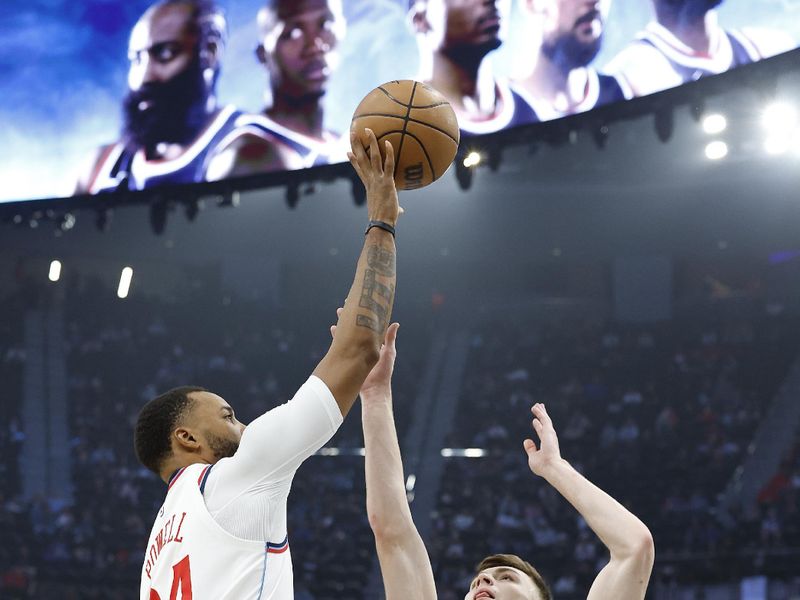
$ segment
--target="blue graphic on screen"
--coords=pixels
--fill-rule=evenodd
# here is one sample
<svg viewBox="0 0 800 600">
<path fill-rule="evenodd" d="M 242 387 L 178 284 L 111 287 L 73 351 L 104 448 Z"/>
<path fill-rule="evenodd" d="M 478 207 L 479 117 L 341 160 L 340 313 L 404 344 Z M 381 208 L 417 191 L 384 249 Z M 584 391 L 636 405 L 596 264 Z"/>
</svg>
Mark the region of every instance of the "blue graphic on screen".
<svg viewBox="0 0 800 600">
<path fill-rule="evenodd" d="M 498 0 L 494 3 L 441 0 L 140 0 L 6 0 L 1 20 L 0 59 L 4 80 L 0 103 L 0 126 L 4 143 L 0 150 L 0 202 L 152 188 L 160 185 L 213 180 L 344 161 L 348 143 L 344 138 L 354 108 L 368 91 L 387 80 L 411 78 L 428 81 L 452 102 L 465 137 L 590 110 L 597 106 L 659 91 L 793 49 L 800 38 L 800 0 L 598 0 L 595 4 L 562 0 Z"/>
</svg>

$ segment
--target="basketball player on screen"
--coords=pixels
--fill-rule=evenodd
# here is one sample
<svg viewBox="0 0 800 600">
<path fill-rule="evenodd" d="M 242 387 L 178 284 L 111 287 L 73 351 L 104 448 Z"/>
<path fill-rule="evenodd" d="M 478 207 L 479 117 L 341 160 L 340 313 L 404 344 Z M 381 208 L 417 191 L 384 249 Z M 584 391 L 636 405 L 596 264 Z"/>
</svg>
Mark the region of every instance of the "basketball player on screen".
<svg viewBox="0 0 800 600">
<path fill-rule="evenodd" d="M 257 58 L 269 74 L 271 104 L 259 115 L 247 115 L 247 123 L 239 131 L 245 134 L 233 143 L 230 150 L 236 153 L 234 174 L 241 175 L 278 170 L 302 168 L 343 161 L 346 155 L 342 137 L 323 128 L 324 112 L 322 102 L 338 58 L 337 47 L 346 32 L 341 0 L 266 0 L 257 17 L 261 40 L 256 49 Z"/>
<path fill-rule="evenodd" d="M 508 82 L 494 76 L 489 55 L 501 46 L 505 38 L 510 7 L 510 0 L 411 0 L 410 19 L 418 40 L 422 62 L 420 78 L 427 81 L 450 102 L 457 115 L 462 135 L 487 134 L 518 125 L 538 121 L 537 116 L 519 96 Z"/>
<path fill-rule="evenodd" d="M 611 0 L 522 0 L 536 29 L 530 33 L 541 42 L 533 58 L 530 72 L 518 82 L 518 88 L 541 120 L 546 121 L 590 110 L 598 106 L 631 97 L 631 92 L 623 81 L 611 76 L 598 73 L 591 65 L 601 48 L 604 30 Z"/>
<path fill-rule="evenodd" d="M 378 362 L 361 387 L 362 420 L 364 433 L 368 519 L 374 534 L 387 600 L 435 600 L 437 596 L 430 560 L 422 540 L 413 522 L 407 499 L 402 463 L 392 411 L 391 378 L 396 355 L 395 342 L 399 325 L 393 323 L 388 329 Z M 588 600 L 640 600 L 644 598 L 654 561 L 654 546 L 650 531 L 638 518 L 576 471 L 561 455 L 555 428 L 543 404 L 532 406 L 534 432 L 539 440 L 539 446 L 529 439 L 523 443 L 531 471 L 544 479 L 572 504 L 609 550 L 611 558 L 597 576 L 587 595 Z M 464 600 L 553 600 L 548 586 L 536 569 L 517 555 L 500 554 L 484 558 L 478 566 Z M 331 333 L 338 335 L 335 325 Z"/>
<path fill-rule="evenodd" d="M 208 179 L 209 170 L 226 175 L 211 164 L 235 128 L 239 113 L 232 107 L 219 107 L 216 100 L 216 88 L 226 36 L 226 23 L 224 15 L 212 0 L 164 0 L 149 8 L 136 23 L 129 40 L 129 91 L 123 102 L 124 125 L 121 140 L 100 149 L 91 166 L 79 180 L 75 193 L 95 193 L 103 191 L 147 189 L 158 185 L 196 182 Z"/>
<path fill-rule="evenodd" d="M 655 20 L 649 23 L 641 33 L 609 63 L 608 69 L 627 81 L 635 96 L 650 94 L 710 75 L 721 73 L 733 68 L 793 49 L 796 45 L 788 35 L 778 31 L 753 28 L 725 29 L 720 25 L 716 9 L 724 0 L 653 0 Z"/>
<path fill-rule="evenodd" d="M 233 408 L 221 397 L 197 387 L 176 388 L 148 402 L 141 411 L 135 427 L 135 451 L 142 464 L 159 475 L 169 488 L 151 531 L 141 575 L 140 600 L 241 600 L 245 598 L 293 600 L 292 570 L 286 524 L 286 503 L 293 475 L 302 462 L 331 438 L 350 409 L 368 373 L 377 362 L 393 304 L 395 285 L 395 247 L 393 231 L 400 210 L 393 178 L 394 156 L 388 141 L 385 161 L 381 161 L 378 140 L 368 131 L 370 158 L 358 138 L 353 138 L 354 153 L 349 158 L 366 189 L 370 225 L 347 302 L 338 322 L 338 334 L 312 375 L 289 402 L 263 414 L 246 427 L 235 419 Z"/>
</svg>

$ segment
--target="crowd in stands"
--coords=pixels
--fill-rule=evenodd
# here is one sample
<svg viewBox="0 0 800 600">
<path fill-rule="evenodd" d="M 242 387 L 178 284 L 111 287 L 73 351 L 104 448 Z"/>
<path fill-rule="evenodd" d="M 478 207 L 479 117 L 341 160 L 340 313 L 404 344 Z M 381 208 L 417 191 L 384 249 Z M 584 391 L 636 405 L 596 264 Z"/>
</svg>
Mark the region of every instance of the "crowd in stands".
<svg viewBox="0 0 800 600">
<path fill-rule="evenodd" d="M 696 322 L 684 319 L 649 327 L 623 327 L 583 320 L 544 324 L 495 323 L 474 330 L 457 412 L 446 446 L 485 448 L 485 458 L 448 458 L 428 544 L 442 600 L 462 599 L 477 562 L 488 554 L 511 551 L 528 559 L 543 572 L 560 600 L 583 597 L 607 553 L 585 523 L 553 489 L 529 471 L 521 440 L 531 436 L 531 404 L 545 401 L 556 425 L 564 457 L 644 520 L 655 536 L 658 560 L 654 578 L 723 577 L 758 572 L 766 558 L 760 549 L 781 550 L 797 564 L 800 473 L 800 440 L 756 508 L 734 518 L 747 526 L 734 530 L 716 515 L 717 497 L 741 462 L 758 423 L 798 351 L 798 323 L 785 316 Z M 326 327 L 310 331 L 297 314 L 198 289 L 187 303 L 134 295 L 123 303 L 98 281 L 74 280 L 63 295 L 74 498 L 21 500 L 16 454 L 24 434 L 19 422 L 24 359 L 21 318 L 0 324 L 0 367 L 7 401 L 2 402 L 0 521 L 0 598 L 51 597 L 112 600 L 131 597 L 138 584 L 142 555 L 152 520 L 164 497 L 164 485 L 136 462 L 131 432 L 140 407 L 157 393 L 188 382 L 209 388 L 229 400 L 244 423 L 289 399 L 322 356 L 329 342 Z M 365 511 L 363 457 L 346 452 L 339 456 L 313 456 L 297 471 L 289 504 L 288 521 L 298 600 L 362 597 L 375 555 Z M 412 403 L 424 366 L 426 335 L 404 325 L 394 389 L 400 440 L 411 422 Z M 357 405 L 329 446 L 354 449 L 363 445 Z M 22 305 L 5 307 L 13 314 L 24 315 Z"/>
<path fill-rule="evenodd" d="M 18 499 L 21 490 L 20 485 L 19 456 L 25 436 L 21 418 L 24 364 L 26 357 L 24 343 L 24 320 L 16 318 L 1 318 L 0 323 L 0 396 L 0 532 L 0 590 L 9 587 L 25 587 L 31 575 L 26 568 L 6 568 L 16 562 L 17 557 L 27 553 L 30 541 L 26 535 L 26 529 L 19 526 L 17 517 L 25 509 Z M 11 295 L 0 298 L 0 315 L 18 315 L 23 313 L 24 299 L 23 295 Z M 23 558 L 21 564 L 28 562 Z"/>
<path fill-rule="evenodd" d="M 536 402 L 545 402 L 557 428 L 563 457 L 639 516 L 652 530 L 657 548 L 656 578 L 718 578 L 742 576 L 762 569 L 764 556 L 754 551 L 790 542 L 784 525 L 797 514 L 796 482 L 785 485 L 781 499 L 747 515 L 758 531 L 748 539 L 737 526 L 727 527 L 716 516 L 717 498 L 741 463 L 759 422 L 796 355 L 800 337 L 796 320 L 768 317 L 696 322 L 678 320 L 656 327 L 614 327 L 601 323 L 577 322 L 520 327 L 501 322 L 474 333 L 470 360 L 448 446 L 477 447 L 488 449 L 486 458 L 448 458 L 442 482 L 432 550 L 441 598 L 458 598 L 448 590 L 465 590 L 472 575 L 471 566 L 488 553 L 511 552 L 528 558 L 549 580 L 558 599 L 583 598 L 608 554 L 583 520 L 547 483 L 530 473 L 521 442 L 532 435 L 530 407 Z M 793 574 L 787 562 L 777 576 Z M 800 551 L 795 543 L 794 564 L 800 559 Z"/>
</svg>

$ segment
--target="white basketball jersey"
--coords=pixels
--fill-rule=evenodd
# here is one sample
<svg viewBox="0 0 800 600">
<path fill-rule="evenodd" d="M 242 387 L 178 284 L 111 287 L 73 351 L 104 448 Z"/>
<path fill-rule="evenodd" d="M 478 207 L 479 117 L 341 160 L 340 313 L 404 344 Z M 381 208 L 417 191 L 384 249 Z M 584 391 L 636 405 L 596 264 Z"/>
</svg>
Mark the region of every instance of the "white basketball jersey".
<svg viewBox="0 0 800 600">
<path fill-rule="evenodd" d="M 292 566 L 287 538 L 277 541 L 253 541 L 239 538 L 225 531 L 209 514 L 201 490 L 212 466 L 202 464 L 195 464 L 177 471 L 170 482 L 166 497 L 153 526 L 146 551 L 141 577 L 140 600 L 292 600 L 293 590 Z"/>
</svg>

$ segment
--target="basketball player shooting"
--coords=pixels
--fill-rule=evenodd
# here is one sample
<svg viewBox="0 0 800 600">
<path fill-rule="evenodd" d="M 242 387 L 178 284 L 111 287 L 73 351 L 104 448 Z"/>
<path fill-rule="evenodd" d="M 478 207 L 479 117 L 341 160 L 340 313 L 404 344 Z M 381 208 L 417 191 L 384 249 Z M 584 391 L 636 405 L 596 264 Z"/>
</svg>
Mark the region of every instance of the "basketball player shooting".
<svg viewBox="0 0 800 600">
<path fill-rule="evenodd" d="M 369 225 L 353 283 L 338 322 L 338 334 L 312 375 L 289 402 L 263 414 L 247 426 L 237 420 L 232 407 L 220 396 L 198 387 L 176 388 L 148 402 L 141 411 L 136 424 L 134 440 L 137 458 L 167 484 L 166 498 L 155 519 L 145 553 L 140 586 L 140 600 L 240 600 L 244 598 L 283 600 L 293 599 L 293 577 L 286 523 L 286 503 L 293 475 L 302 462 L 331 438 L 349 411 L 367 375 L 379 359 L 381 345 L 391 314 L 396 282 L 394 228 L 400 211 L 393 177 L 394 151 L 387 141 L 383 161 L 375 134 L 367 131 L 369 154 L 354 134 L 349 159 L 366 188 Z"/>
<path fill-rule="evenodd" d="M 379 361 L 362 386 L 361 393 L 364 436 L 368 519 L 374 534 L 387 600 L 403 600 L 407 598 L 435 600 L 437 596 L 431 564 L 423 542 L 413 522 L 407 500 L 402 462 L 392 411 L 391 378 L 396 354 L 395 343 L 398 325 L 394 323 L 388 330 Z M 587 595 L 588 600 L 642 600 L 645 595 L 654 560 L 654 544 L 649 530 L 640 520 L 607 494 L 578 473 L 561 455 L 556 431 L 543 403 L 532 406 L 532 426 L 540 445 L 527 438 L 523 443 L 531 471 L 554 487 L 581 515 L 610 552 L 610 560 L 597 576 Z M 552 600 L 552 595 L 544 579 L 532 565 L 516 555 L 500 554 L 482 559 L 464 600 Z"/>
</svg>

